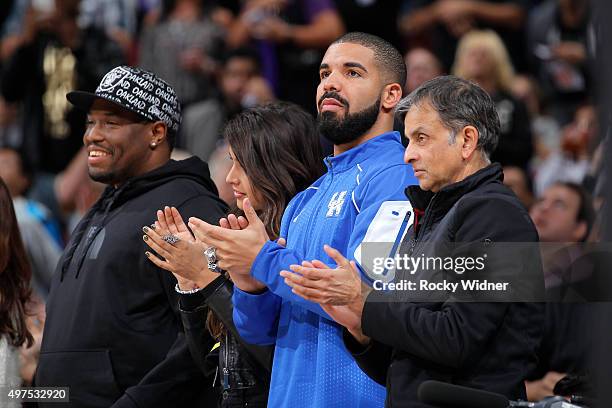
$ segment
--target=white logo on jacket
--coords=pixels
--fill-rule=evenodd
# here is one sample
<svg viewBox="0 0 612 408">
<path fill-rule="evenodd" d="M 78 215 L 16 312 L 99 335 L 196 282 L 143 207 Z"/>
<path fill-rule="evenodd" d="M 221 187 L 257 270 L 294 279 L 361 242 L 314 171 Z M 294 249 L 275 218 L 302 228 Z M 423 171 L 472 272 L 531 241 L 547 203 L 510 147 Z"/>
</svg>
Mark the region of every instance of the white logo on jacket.
<svg viewBox="0 0 612 408">
<path fill-rule="evenodd" d="M 328 211 L 325 217 L 335 217 L 339 216 L 342 209 L 343 204 L 344 204 L 347 191 L 340 192 L 335 192 L 332 197 L 328 204 Z"/>
</svg>

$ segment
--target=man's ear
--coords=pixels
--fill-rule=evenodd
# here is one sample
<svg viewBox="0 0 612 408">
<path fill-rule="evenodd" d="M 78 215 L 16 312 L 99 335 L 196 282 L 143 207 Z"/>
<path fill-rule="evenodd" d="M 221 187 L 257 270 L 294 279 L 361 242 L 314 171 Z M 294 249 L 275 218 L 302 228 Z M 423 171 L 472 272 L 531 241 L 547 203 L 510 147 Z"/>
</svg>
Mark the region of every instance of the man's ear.
<svg viewBox="0 0 612 408">
<path fill-rule="evenodd" d="M 390 110 L 394 109 L 397 104 L 398 104 L 402 97 L 402 90 L 401 86 L 397 83 L 393 83 L 386 85 L 383 91 L 381 99 L 381 104 L 385 110 Z"/>
<path fill-rule="evenodd" d="M 150 143 L 155 143 L 156 147 L 160 145 L 166 140 L 167 136 L 167 125 L 163 122 L 159 121 L 152 124 L 151 130 L 151 138 Z"/>
<path fill-rule="evenodd" d="M 586 238 L 587 230 L 587 225 L 586 221 L 582 221 L 577 224 L 577 225 L 573 232 L 573 237 L 576 242 L 580 242 L 584 239 Z"/>
<path fill-rule="evenodd" d="M 479 138 L 479 131 L 473 126 L 469 125 L 465 126 L 461 132 L 462 137 L 457 139 L 461 144 L 461 152 L 463 160 L 469 159 L 474 153 L 477 149 L 478 142 Z"/>
</svg>

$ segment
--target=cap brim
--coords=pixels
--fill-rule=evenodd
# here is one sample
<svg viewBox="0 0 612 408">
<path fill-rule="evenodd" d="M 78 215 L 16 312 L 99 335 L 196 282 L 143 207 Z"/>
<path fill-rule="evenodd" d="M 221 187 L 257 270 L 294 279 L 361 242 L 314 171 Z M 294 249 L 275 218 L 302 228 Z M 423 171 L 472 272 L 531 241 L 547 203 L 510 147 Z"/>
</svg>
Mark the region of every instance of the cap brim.
<svg viewBox="0 0 612 408">
<path fill-rule="evenodd" d="M 131 108 L 120 104 L 114 101 L 104 97 L 96 95 L 93 93 L 82 91 L 72 91 L 66 94 L 67 100 L 75 107 L 88 113 L 95 100 L 104 100 L 109 102 L 117 106 L 122 109 L 136 114 L 141 117 L 145 120 L 154 120 L 145 116 L 140 112 Z"/>
<path fill-rule="evenodd" d="M 66 94 L 67 100 L 73 105 L 79 109 L 88 112 L 90 109 L 95 99 L 103 99 L 93 93 L 81 91 L 73 91 Z"/>
</svg>

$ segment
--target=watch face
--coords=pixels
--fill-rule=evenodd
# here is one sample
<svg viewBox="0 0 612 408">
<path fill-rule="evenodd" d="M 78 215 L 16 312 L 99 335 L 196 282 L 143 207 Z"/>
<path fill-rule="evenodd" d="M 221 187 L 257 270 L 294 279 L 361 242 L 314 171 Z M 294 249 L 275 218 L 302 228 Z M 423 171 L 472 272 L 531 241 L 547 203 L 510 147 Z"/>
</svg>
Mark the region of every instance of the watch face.
<svg viewBox="0 0 612 408">
<path fill-rule="evenodd" d="M 208 265 L 208 269 L 212 271 L 213 272 L 221 274 L 224 272 L 221 268 L 218 267 L 216 262 L 210 262 L 209 260 Z"/>
<path fill-rule="evenodd" d="M 212 246 L 207 248 L 202 252 L 207 260 L 208 264 L 208 269 L 216 273 L 220 273 L 220 274 L 224 272 L 221 268 L 218 267 L 217 263 L 218 261 L 216 255 L 216 247 Z"/>
</svg>

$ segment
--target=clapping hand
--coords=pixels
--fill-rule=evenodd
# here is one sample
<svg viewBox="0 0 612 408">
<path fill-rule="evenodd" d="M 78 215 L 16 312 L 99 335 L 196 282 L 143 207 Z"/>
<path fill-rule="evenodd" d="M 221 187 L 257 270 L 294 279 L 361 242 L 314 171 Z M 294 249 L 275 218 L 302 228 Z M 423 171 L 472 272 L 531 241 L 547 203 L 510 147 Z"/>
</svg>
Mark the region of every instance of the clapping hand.
<svg viewBox="0 0 612 408">
<path fill-rule="evenodd" d="M 265 226 L 257 215 L 247 197 L 243 202 L 246 218 L 231 215 L 224 219 L 220 220 L 220 226 L 214 226 L 194 217 L 190 218 L 188 224 L 198 241 L 203 243 L 206 248 L 214 247 L 217 266 L 229 273 L 236 286 L 245 291 L 252 292 L 259 292 L 265 289 L 265 285 L 253 278 L 250 273 L 253 262 L 264 245 L 269 239 Z"/>
<path fill-rule="evenodd" d="M 305 261 L 300 265 L 290 265 L 291 271 L 281 271 L 280 275 L 285 279 L 285 283 L 292 288 L 292 292 L 305 299 L 319 304 L 325 312 L 329 314 L 335 321 L 349 330 L 357 340 L 365 344 L 370 340 L 361 333 L 361 318 L 366 296 L 372 290 L 367 285 L 363 284 L 356 263 L 347 259 L 335 249 L 325 244 L 324 250 L 337 264 L 336 268 L 331 268 L 319 260 Z"/>
<path fill-rule="evenodd" d="M 155 253 L 147 251 L 145 253 L 149 260 L 157 266 L 170 272 L 175 276 L 181 289 L 185 290 L 192 289 L 196 287 L 201 288 L 206 286 L 219 275 L 209 270 L 206 259 L 203 254 L 205 248 L 204 244 L 195 239 L 185 224 L 179 212 L 176 208 L 165 207 L 163 211 L 157 211 L 157 221 L 151 226 L 143 226 L 143 240 Z M 173 243 L 169 237 L 175 237 L 179 240 Z"/>
</svg>

